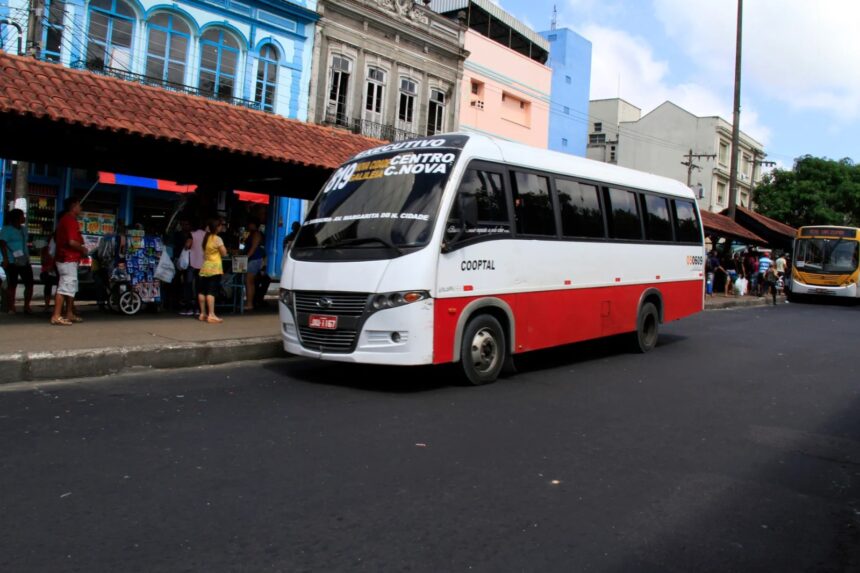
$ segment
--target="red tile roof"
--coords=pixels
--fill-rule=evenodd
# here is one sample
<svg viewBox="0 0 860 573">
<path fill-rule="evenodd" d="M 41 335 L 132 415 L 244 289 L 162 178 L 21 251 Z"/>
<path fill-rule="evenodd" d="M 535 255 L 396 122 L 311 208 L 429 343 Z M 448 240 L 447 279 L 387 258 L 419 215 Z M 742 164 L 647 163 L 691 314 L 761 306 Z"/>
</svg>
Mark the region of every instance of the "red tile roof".
<svg viewBox="0 0 860 573">
<path fill-rule="evenodd" d="M 743 213 L 773 232 L 792 238 L 796 236 L 797 229 L 788 225 L 750 210 L 741 206 L 737 206 L 737 211 Z"/>
<path fill-rule="evenodd" d="M 736 238 L 741 240 L 764 245 L 768 242 L 743 227 L 727 216 L 707 211 L 701 211 L 703 225 L 707 233 L 709 231 L 716 234 L 732 238 Z"/>
<path fill-rule="evenodd" d="M 185 144 L 242 155 L 331 170 L 357 152 L 379 145 L 380 141 L 340 130 L 307 123 L 203 98 L 138 84 L 0 52 L 0 115 L 29 116 L 56 123 L 110 131 L 146 138 Z"/>
</svg>

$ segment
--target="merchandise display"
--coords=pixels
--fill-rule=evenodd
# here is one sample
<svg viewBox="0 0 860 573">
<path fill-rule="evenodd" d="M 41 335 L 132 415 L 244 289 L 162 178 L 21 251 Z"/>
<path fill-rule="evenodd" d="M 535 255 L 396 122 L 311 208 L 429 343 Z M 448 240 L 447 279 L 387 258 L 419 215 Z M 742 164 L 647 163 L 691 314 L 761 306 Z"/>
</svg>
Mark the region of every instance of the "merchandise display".
<svg viewBox="0 0 860 573">
<path fill-rule="evenodd" d="M 160 281 L 154 276 L 163 248 L 162 239 L 156 236 L 145 236 L 144 231 L 130 230 L 127 237 L 126 270 L 130 278 L 133 291 L 137 293 L 144 303 L 160 302 Z"/>
</svg>

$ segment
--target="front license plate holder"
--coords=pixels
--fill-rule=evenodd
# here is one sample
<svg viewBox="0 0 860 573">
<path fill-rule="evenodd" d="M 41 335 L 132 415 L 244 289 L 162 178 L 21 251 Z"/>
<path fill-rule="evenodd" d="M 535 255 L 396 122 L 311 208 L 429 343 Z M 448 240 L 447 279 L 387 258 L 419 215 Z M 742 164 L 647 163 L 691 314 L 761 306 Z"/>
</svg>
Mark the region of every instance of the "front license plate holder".
<svg viewBox="0 0 860 573">
<path fill-rule="evenodd" d="M 319 315 L 313 314 L 310 315 L 308 324 L 310 328 L 324 330 L 337 330 L 338 318 L 339 317 L 330 315 Z"/>
</svg>

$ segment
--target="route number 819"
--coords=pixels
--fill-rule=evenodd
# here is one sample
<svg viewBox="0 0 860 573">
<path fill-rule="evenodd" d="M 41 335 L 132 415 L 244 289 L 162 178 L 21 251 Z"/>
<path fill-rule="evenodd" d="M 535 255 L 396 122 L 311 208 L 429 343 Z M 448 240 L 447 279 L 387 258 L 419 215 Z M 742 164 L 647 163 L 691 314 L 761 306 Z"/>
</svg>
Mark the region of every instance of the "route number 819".
<svg viewBox="0 0 860 573">
<path fill-rule="evenodd" d="M 332 190 L 339 190 L 345 187 L 355 172 L 357 167 L 357 163 L 353 163 L 349 165 L 341 167 L 335 172 L 326 184 L 323 190 L 324 194 Z"/>
</svg>

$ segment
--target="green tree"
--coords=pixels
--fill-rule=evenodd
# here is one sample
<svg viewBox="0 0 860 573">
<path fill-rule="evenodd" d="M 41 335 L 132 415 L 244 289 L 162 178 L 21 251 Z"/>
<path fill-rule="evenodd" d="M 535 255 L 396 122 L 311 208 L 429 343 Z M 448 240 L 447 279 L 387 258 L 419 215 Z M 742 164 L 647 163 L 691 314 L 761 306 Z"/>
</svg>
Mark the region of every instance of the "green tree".
<svg viewBox="0 0 860 573">
<path fill-rule="evenodd" d="M 765 175 L 761 183 L 756 187 L 754 199 L 759 213 L 796 227 L 805 225 L 824 224 L 860 226 L 860 167 L 847 158 L 838 161 L 806 155 L 797 159 L 792 170 L 777 169 Z"/>
</svg>

